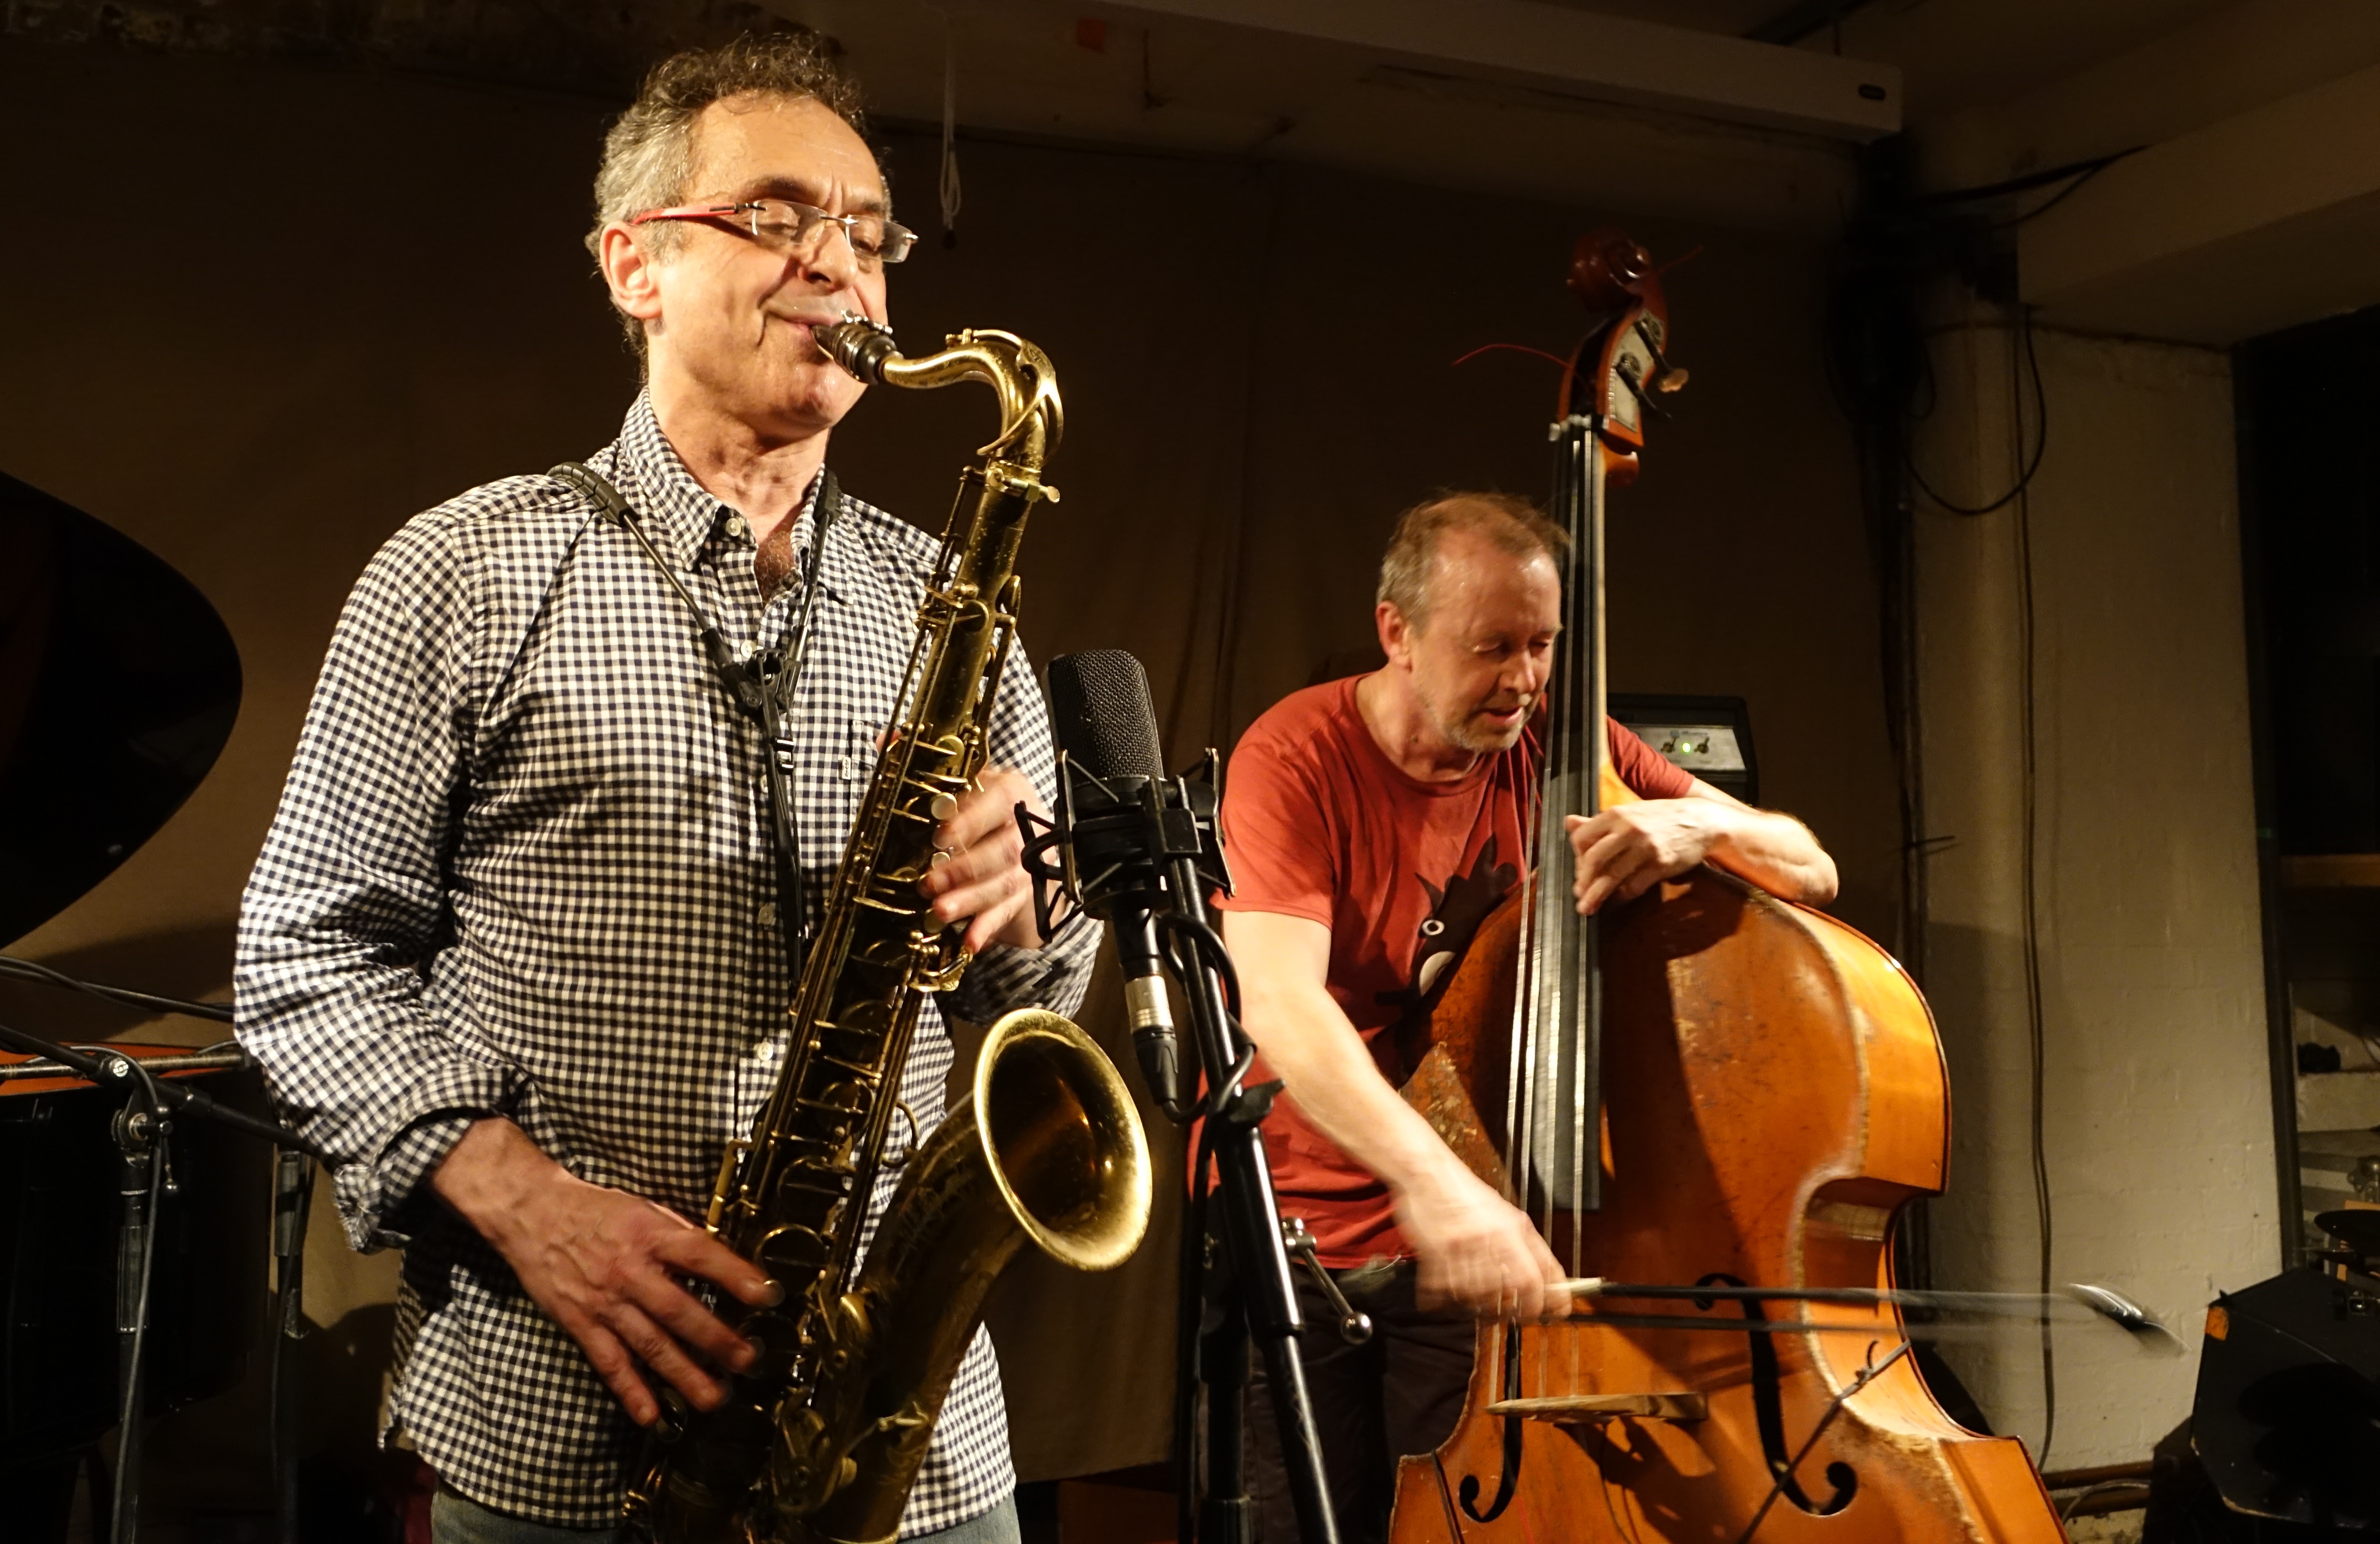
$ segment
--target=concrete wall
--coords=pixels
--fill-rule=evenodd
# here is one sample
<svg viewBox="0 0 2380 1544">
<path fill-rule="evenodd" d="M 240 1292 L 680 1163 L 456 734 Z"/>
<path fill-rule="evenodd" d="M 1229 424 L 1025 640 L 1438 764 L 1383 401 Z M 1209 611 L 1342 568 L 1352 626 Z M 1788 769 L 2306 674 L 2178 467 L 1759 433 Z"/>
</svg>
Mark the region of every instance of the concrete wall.
<svg viewBox="0 0 2380 1544">
<path fill-rule="evenodd" d="M 2196 1345 L 2205 1301 L 2273 1273 L 2278 1258 L 2228 373 L 2219 352 L 2043 331 L 2035 335 L 2050 436 L 2024 505 L 1968 518 L 1928 504 L 1918 519 L 1928 832 L 1942 843 L 1932 862 L 1928 987 L 1952 1068 L 1954 1149 L 1949 1194 L 1932 1208 L 1937 1285 L 2031 1291 L 2039 1263 L 2025 958 L 2022 549 L 2029 522 L 2034 627 L 2034 906 L 2043 1036 L 2042 1119 L 2053 1227 L 2052 1280 L 2104 1283 L 2140 1298 Z M 2057 1434 L 2046 1454 L 2041 1359 L 2034 1325 L 2009 1321 L 1981 1343 L 1948 1342 L 1943 1350 L 2001 1429 L 2024 1436 L 2046 1468 L 2134 1461 L 2189 1412 L 2197 1358 L 2151 1359 L 2111 1327 L 2074 1322 L 2055 1330 Z M 1998 318 L 1970 308 L 1935 340 L 1942 401 L 1918 442 L 1917 461 L 1947 498 L 1975 506 L 2010 488 L 2022 461 L 2012 427 L 2021 406 L 2027 451 L 2038 428 L 2016 344 Z"/>
</svg>

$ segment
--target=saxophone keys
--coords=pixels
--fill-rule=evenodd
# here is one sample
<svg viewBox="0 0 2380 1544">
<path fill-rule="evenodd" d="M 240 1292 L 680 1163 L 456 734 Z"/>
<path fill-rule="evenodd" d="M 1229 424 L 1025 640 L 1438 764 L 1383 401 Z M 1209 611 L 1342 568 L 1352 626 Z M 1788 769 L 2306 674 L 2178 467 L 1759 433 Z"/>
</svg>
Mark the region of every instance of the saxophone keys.
<svg viewBox="0 0 2380 1544">
<path fill-rule="evenodd" d="M 744 1375 L 747 1379 L 772 1384 L 786 1377 L 801 1349 L 800 1333 L 794 1320 L 782 1312 L 765 1311 L 748 1316 L 738 1326 L 739 1332 L 755 1344 L 759 1356 Z"/>
<path fill-rule="evenodd" d="M 827 1267 L 832 1253 L 827 1240 L 813 1229 L 797 1224 L 783 1224 L 769 1231 L 755 1252 L 754 1262 L 779 1283 L 807 1282 Z M 765 1312 L 747 1321 L 747 1326 L 755 1321 L 778 1317 Z"/>
<path fill-rule="evenodd" d="M 723 1215 L 731 1195 L 730 1188 L 742 1155 L 751 1146 L 747 1139 L 730 1139 L 725 1147 L 714 1185 L 712 1197 L 706 1213 L 705 1231 L 715 1236 L 719 1234 Z"/>
</svg>

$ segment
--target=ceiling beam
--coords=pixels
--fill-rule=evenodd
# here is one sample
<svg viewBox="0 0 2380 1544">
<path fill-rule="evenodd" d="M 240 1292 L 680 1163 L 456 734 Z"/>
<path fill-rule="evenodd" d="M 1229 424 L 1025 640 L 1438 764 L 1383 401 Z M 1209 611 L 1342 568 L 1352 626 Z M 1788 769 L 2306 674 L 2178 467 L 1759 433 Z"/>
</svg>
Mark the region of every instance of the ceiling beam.
<svg viewBox="0 0 2380 1544">
<path fill-rule="evenodd" d="M 1866 143 L 1900 128 L 1901 84 L 1898 67 L 1524 0 L 1467 0 L 1458 6 L 1433 0 L 1126 0 L 1123 9 L 1317 39 L 1486 78 L 1539 84 L 1599 100 L 1685 113 L 1727 121 Z"/>
<path fill-rule="evenodd" d="M 2380 301 L 2380 66 L 2370 66 L 2167 141 L 2116 163 L 2019 229 L 2020 293 L 2052 324 L 2176 340 L 2223 344 Z"/>
<path fill-rule="evenodd" d="M 1872 0 L 1800 0 L 1743 31 L 1742 36 L 1755 42 L 1790 46 L 1840 21 L 1870 4 Z"/>
</svg>

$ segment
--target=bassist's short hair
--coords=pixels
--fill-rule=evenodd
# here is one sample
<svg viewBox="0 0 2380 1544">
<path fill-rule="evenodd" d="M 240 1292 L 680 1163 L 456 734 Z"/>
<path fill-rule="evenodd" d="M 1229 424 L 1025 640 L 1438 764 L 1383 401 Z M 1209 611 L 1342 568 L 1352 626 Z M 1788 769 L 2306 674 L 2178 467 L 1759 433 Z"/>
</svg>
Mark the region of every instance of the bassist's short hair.
<svg viewBox="0 0 2380 1544">
<path fill-rule="evenodd" d="M 1415 631 L 1425 627 L 1429 607 L 1429 583 L 1441 537 L 1451 531 L 1473 531 L 1512 557 L 1524 560 L 1543 553 L 1560 573 L 1568 551 L 1569 536 L 1528 500 L 1500 492 L 1443 491 L 1399 515 L 1382 560 L 1377 599 L 1395 606 Z"/>
</svg>

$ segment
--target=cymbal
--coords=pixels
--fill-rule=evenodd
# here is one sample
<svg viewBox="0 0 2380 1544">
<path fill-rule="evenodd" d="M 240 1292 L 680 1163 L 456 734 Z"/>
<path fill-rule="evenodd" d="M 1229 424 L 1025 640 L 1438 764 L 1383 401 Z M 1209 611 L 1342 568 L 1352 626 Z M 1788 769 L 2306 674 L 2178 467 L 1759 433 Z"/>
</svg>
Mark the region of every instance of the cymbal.
<svg viewBox="0 0 2380 1544">
<path fill-rule="evenodd" d="M 2318 1213 L 2314 1219 L 2318 1227 L 2347 1248 L 2368 1256 L 2380 1255 L 2380 1210 L 2340 1209 Z"/>
</svg>

